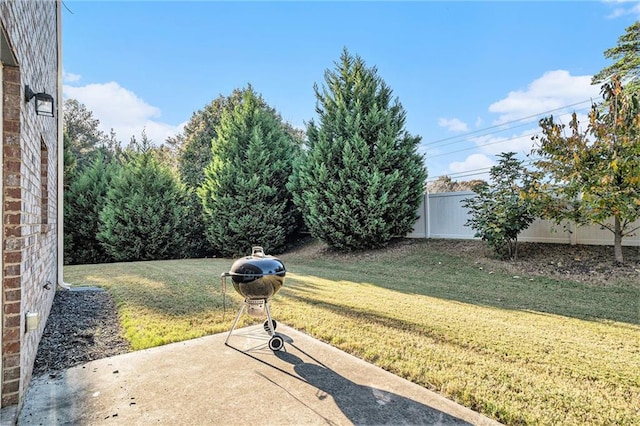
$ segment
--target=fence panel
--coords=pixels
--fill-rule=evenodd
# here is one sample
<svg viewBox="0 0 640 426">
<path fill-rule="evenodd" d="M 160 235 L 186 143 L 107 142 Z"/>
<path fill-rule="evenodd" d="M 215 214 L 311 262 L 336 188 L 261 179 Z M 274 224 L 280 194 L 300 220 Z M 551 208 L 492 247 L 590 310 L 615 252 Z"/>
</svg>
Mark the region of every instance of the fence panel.
<svg viewBox="0 0 640 426">
<path fill-rule="evenodd" d="M 469 210 L 462 206 L 461 201 L 466 198 L 472 197 L 476 194 L 470 191 L 464 192 L 426 194 L 417 212 L 418 218 L 412 231 L 406 236 L 413 238 L 474 239 L 474 231 L 469 227 L 465 225 L 469 217 Z M 519 240 L 525 242 L 536 242 L 570 244 L 601 245 L 613 245 L 613 234 L 597 225 L 579 226 L 569 222 L 558 225 L 551 221 L 538 219 L 519 235 Z M 640 230 L 637 230 L 634 235 L 623 238 L 623 245 L 640 247 Z M 640 220 L 634 226 L 640 226 Z"/>
</svg>

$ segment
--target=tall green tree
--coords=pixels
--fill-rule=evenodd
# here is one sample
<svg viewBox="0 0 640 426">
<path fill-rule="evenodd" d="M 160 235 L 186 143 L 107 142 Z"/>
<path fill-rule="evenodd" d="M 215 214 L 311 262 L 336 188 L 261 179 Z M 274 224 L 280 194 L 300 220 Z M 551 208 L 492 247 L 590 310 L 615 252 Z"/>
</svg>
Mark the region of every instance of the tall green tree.
<svg viewBox="0 0 640 426">
<path fill-rule="evenodd" d="M 469 210 L 471 216 L 466 224 L 476 231 L 475 236 L 480 238 L 501 257 L 511 259 L 517 258 L 518 248 L 518 236 L 523 230 L 527 229 L 537 216 L 537 207 L 535 201 L 528 197 L 531 188 L 531 176 L 521 160 L 517 159 L 514 152 L 500 154 L 498 164 L 490 169 L 490 183 L 482 182 L 474 187 L 476 196 L 462 200 L 462 205 Z"/>
<path fill-rule="evenodd" d="M 292 171 L 293 163 L 299 151 L 299 144 L 284 128 L 280 118 L 271 108 L 265 106 L 264 100 L 249 86 L 243 93 L 242 100 L 230 111 L 224 111 L 211 146 L 212 156 L 210 163 L 205 170 L 205 179 L 198 193 L 202 201 L 207 237 L 215 251 L 227 256 L 247 254 L 253 245 L 263 246 L 266 251 L 276 253 L 282 251 L 287 241 L 297 230 L 299 223 L 297 210 L 293 204 L 291 195 L 285 185 Z"/>
<path fill-rule="evenodd" d="M 177 163 L 179 174 L 188 191 L 189 207 L 191 214 L 185 219 L 191 223 L 188 229 L 189 234 L 187 239 L 190 253 L 190 257 L 199 257 L 211 254 L 211 248 L 206 236 L 201 201 L 197 194 L 197 190 L 203 183 L 205 179 L 205 170 L 212 159 L 212 153 L 211 144 L 213 139 L 217 137 L 217 129 L 220 125 L 224 111 L 232 112 L 236 106 L 241 104 L 248 87 L 234 90 L 231 94 L 226 96 L 222 95 L 212 101 L 202 109 L 194 113 L 181 134 L 167 140 L 177 153 Z M 302 145 L 302 138 L 298 132 L 287 123 L 283 122 L 279 114 L 271 107 L 265 103 L 263 99 L 259 98 L 260 107 L 266 109 L 276 116 L 286 132 L 290 134 L 298 144 Z"/>
<path fill-rule="evenodd" d="M 570 219 L 579 224 L 597 224 L 613 233 L 614 241 L 614 254 L 616 263 L 623 263 L 622 241 L 624 237 L 632 235 L 639 228 L 633 225 L 640 217 L 640 99 L 638 93 L 624 90 L 618 77 L 614 76 L 611 81 L 603 85 L 602 93 L 604 100 L 602 104 L 593 104 L 586 130 L 581 129 L 575 112 L 569 126 L 569 134 L 565 134 L 565 125 L 555 122 L 552 116 L 541 119 L 540 124 L 542 135 L 533 138 L 538 140 L 539 146 L 533 153 L 541 158 L 535 163 L 541 172 L 535 194 L 544 201 L 546 216 L 559 221 Z"/>
<path fill-rule="evenodd" d="M 117 170 L 117 166 L 113 163 L 105 163 L 102 157 L 98 155 L 94 160 L 92 164 L 77 172 L 70 181 L 69 188 L 65 188 L 64 199 L 64 258 L 66 264 L 77 264 L 100 263 L 111 261 L 112 257 L 105 251 L 97 237 L 100 221 L 100 214 L 106 202 L 107 194 L 111 181 Z"/>
<path fill-rule="evenodd" d="M 95 157 L 98 150 L 109 145 L 110 138 L 103 133 L 99 128 L 100 122 L 85 105 L 74 99 L 68 99 L 64 101 L 63 108 L 64 121 L 63 127 L 66 137 L 65 141 L 77 162 L 80 168 L 90 165 Z"/>
<path fill-rule="evenodd" d="M 640 90 L 640 21 L 636 21 L 635 23 L 625 29 L 625 33 L 618 38 L 618 44 L 614 47 L 605 50 L 604 54 L 605 58 L 615 60 L 613 64 L 605 68 L 593 76 L 592 80 L 592 84 L 599 84 L 609 81 L 615 74 L 619 77 L 629 91 L 636 91 Z"/>
<path fill-rule="evenodd" d="M 367 67 L 362 58 L 351 55 L 345 48 L 334 70 L 325 70 L 325 86 L 321 89 L 314 85 L 318 123 L 311 119 L 307 130 L 308 146 L 291 179 L 289 186 L 294 194 L 294 201 L 301 209 L 305 223 L 312 235 L 324 241 L 331 247 L 342 250 L 349 250 L 384 247 L 394 236 L 404 236 L 411 230 L 417 218 L 416 213 L 422 198 L 426 174 L 423 158 L 417 151 L 421 138 L 410 134 L 404 129 L 406 113 L 397 99 L 392 99 L 392 91 L 378 75 L 375 67 Z"/>
<path fill-rule="evenodd" d="M 159 164 L 152 151 L 148 151 L 132 155 L 113 179 L 107 194 L 106 202 L 100 213 L 100 230 L 97 236 L 107 253 L 116 261 L 152 260 L 182 257 L 185 239 L 181 221 L 185 214 L 184 191 L 176 175 L 166 166 Z"/>
</svg>

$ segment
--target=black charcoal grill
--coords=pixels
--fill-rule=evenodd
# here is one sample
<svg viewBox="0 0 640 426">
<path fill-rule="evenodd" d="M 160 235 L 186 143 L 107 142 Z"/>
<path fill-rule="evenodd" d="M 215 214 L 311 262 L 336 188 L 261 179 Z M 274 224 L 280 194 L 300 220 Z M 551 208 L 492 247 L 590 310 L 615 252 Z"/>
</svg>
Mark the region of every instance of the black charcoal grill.
<svg viewBox="0 0 640 426">
<path fill-rule="evenodd" d="M 262 247 L 252 247 L 252 255 L 241 258 L 234 262 L 229 272 L 221 274 L 223 294 L 226 290 L 226 278 L 230 277 L 235 290 L 245 298 L 225 342 L 227 344 L 244 310 L 251 316 L 260 317 L 266 314 L 267 318 L 263 325 L 270 338 L 268 345 L 271 350 L 278 351 L 284 346 L 284 339 L 275 333 L 277 322 L 271 318 L 269 307 L 269 299 L 278 292 L 284 283 L 286 272 L 284 264 L 277 258 L 265 255 Z"/>
</svg>

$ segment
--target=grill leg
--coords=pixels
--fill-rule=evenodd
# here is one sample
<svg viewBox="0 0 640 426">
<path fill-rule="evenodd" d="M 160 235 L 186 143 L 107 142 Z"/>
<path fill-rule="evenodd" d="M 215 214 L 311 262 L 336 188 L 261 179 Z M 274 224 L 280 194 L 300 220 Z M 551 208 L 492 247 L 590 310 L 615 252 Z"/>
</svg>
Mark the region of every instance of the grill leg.
<svg viewBox="0 0 640 426">
<path fill-rule="evenodd" d="M 232 333 L 236 326 L 242 313 L 245 308 L 246 304 L 244 303 L 242 303 L 242 304 L 235 319 L 231 329 L 229 333 L 225 342 L 225 345 L 227 345 Z"/>
<path fill-rule="evenodd" d="M 268 301 L 265 301 L 265 307 L 267 318 L 267 319 L 269 326 L 269 330 L 267 330 L 268 334 L 272 337 L 275 333 L 275 325 L 271 316 L 269 308 L 269 304 Z"/>
</svg>

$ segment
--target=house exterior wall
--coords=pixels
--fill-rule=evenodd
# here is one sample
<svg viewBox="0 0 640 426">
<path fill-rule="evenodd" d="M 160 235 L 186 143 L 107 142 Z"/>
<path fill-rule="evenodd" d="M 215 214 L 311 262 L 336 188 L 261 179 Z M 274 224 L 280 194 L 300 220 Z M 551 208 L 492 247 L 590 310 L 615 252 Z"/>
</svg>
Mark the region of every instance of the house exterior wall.
<svg viewBox="0 0 640 426">
<path fill-rule="evenodd" d="M 0 52 L 3 59 L 2 86 L 2 180 L 2 227 L 3 237 L 2 258 L 2 295 L 1 326 L 2 358 L 0 376 L 1 407 L 21 406 L 32 372 L 38 345 L 52 304 L 57 282 L 57 254 L 58 120 L 62 118 L 60 113 L 58 56 L 59 43 L 58 24 L 60 4 L 58 0 L 0 0 L 0 24 L 9 52 Z M 35 92 L 46 92 L 54 97 L 55 117 L 36 116 L 34 100 L 25 103 L 25 84 Z M 35 330 L 26 330 L 26 313 L 36 313 L 39 320 Z M 6 61 L 7 56 L 12 56 L 14 61 Z"/>
</svg>

